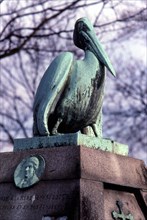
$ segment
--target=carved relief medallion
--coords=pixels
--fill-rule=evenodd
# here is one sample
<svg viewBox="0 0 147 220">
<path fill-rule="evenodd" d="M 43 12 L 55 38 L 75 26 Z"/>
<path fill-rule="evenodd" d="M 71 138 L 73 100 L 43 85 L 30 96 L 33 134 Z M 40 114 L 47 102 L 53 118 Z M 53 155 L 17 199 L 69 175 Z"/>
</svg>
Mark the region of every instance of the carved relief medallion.
<svg viewBox="0 0 147 220">
<path fill-rule="evenodd" d="M 18 165 L 15 170 L 14 175 L 14 181 L 16 186 L 20 188 L 26 188 L 31 186 L 37 183 L 41 178 L 43 174 L 45 167 L 45 161 L 43 157 L 39 155 L 35 155 L 28 157 L 22 160 Z"/>
</svg>

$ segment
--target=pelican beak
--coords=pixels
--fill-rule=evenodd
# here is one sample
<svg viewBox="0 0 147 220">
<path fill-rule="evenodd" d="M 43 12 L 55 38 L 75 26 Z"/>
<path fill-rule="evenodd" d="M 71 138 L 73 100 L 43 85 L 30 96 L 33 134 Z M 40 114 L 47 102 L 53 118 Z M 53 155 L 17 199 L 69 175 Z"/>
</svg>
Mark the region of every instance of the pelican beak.
<svg viewBox="0 0 147 220">
<path fill-rule="evenodd" d="M 114 76 L 116 76 L 115 71 L 111 63 L 109 58 L 102 45 L 99 41 L 95 33 L 92 25 L 89 21 L 88 19 L 84 18 L 83 21 L 83 26 L 84 28 L 80 30 L 80 35 L 82 35 L 84 42 L 86 46 L 85 45 L 85 50 L 88 49 L 92 52 L 94 53 L 98 60 L 102 62 L 107 68 L 111 73 Z"/>
</svg>

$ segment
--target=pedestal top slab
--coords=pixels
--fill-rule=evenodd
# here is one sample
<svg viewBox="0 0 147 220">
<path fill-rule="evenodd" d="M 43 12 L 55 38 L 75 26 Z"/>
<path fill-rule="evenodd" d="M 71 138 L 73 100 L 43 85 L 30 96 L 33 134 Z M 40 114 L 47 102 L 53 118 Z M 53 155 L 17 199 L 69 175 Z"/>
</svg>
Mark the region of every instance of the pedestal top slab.
<svg viewBox="0 0 147 220">
<path fill-rule="evenodd" d="M 15 139 L 14 142 L 14 151 L 19 151 L 27 149 L 47 148 L 65 146 L 74 146 L 81 145 L 85 146 L 89 148 L 98 149 L 111 152 L 122 155 L 128 155 L 128 146 L 109 139 L 104 139 L 96 137 L 92 137 L 87 135 L 82 134 L 79 132 L 70 134 L 65 134 L 54 136 L 49 136 L 37 137 L 21 139 Z"/>
<path fill-rule="evenodd" d="M 143 189 L 147 189 L 147 171 L 145 167 L 144 162 L 140 160 L 107 152 L 100 150 L 89 148 L 82 146 L 64 146 L 60 147 L 56 147 L 41 149 L 23 150 L 25 151 L 6 153 L 0 153 L 0 182 L 14 182 L 13 176 L 16 168 L 19 163 L 25 158 L 29 156 L 36 155 L 40 155 L 44 158 L 46 165 L 44 174 L 41 180 L 47 180 L 74 179 L 81 178 L 94 180 L 102 182 L 109 183 Z"/>
</svg>

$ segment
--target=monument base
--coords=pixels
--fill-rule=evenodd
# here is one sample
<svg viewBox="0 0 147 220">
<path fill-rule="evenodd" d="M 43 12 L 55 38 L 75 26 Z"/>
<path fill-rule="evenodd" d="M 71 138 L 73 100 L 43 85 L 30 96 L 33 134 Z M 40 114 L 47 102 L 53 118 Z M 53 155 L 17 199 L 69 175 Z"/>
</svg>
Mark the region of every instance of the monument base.
<svg viewBox="0 0 147 220">
<path fill-rule="evenodd" d="M 75 133 L 67 134 L 63 134 L 55 136 L 51 136 L 35 137 L 31 138 L 15 139 L 14 142 L 14 151 L 18 151 L 26 149 L 46 148 L 54 147 L 67 146 L 74 146 L 81 145 L 85 146 L 89 148 L 98 149 L 122 155 L 128 155 L 128 146 L 109 139 L 105 139 L 96 137 L 92 137 L 87 135 L 82 134 L 79 132 Z"/>
<path fill-rule="evenodd" d="M 64 146 L 60 147 L 56 147 L 40 149 L 25 150 L 20 152 L 4 153 L 0 153 L 0 220 L 62 220 L 102 220 L 125 219 L 144 220 L 147 213 L 146 205 L 147 201 L 147 175 L 145 166 L 143 161 L 136 159 L 82 146 Z M 38 183 L 29 188 L 21 189 L 17 188 L 14 183 L 14 172 L 18 164 L 25 158 L 34 155 L 41 155 L 44 159 L 46 164 L 44 174 Z"/>
</svg>

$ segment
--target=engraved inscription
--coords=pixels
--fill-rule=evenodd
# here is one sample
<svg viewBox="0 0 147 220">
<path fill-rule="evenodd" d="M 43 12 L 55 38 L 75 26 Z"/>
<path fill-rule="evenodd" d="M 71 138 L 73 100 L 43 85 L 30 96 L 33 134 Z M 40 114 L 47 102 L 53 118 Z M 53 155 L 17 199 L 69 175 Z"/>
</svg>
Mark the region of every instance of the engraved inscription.
<svg viewBox="0 0 147 220">
<path fill-rule="evenodd" d="M 0 210 L 13 210 L 11 209 L 20 210 L 41 210 L 54 209 L 54 210 L 58 208 L 58 202 L 68 200 L 68 201 L 72 199 L 71 198 L 70 195 L 65 193 L 66 194 L 55 194 L 37 195 L 20 195 L 16 196 L 12 195 L 6 196 L 0 196 Z M 35 202 L 37 203 L 33 204 L 35 200 Z M 40 204 L 41 202 L 43 204 Z M 39 204 L 37 204 L 38 202 Z"/>
<path fill-rule="evenodd" d="M 35 198 L 35 200 L 42 200 L 46 199 L 49 200 L 58 200 L 69 199 L 70 197 L 70 195 L 65 193 L 63 194 L 54 194 L 38 195 L 36 193 Z M 17 196 L 11 195 L 7 196 L 0 196 L 0 200 L 3 201 L 17 201 L 22 200 L 31 201 L 34 197 L 34 195 L 19 195 Z"/>
</svg>

